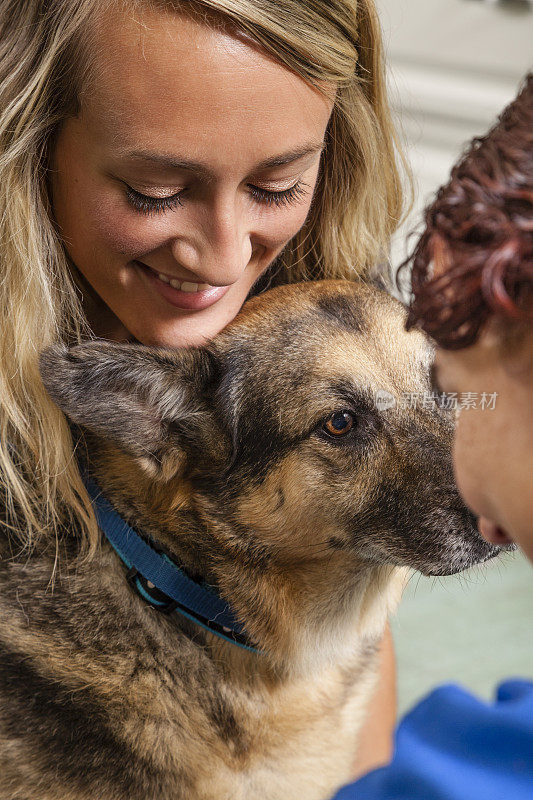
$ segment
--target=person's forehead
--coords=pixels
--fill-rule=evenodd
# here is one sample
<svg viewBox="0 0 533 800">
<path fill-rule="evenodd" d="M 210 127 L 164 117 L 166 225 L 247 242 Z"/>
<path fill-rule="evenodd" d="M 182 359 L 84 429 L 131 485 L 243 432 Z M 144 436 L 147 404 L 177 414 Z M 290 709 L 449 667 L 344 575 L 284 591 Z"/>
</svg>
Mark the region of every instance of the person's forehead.
<svg viewBox="0 0 533 800">
<path fill-rule="evenodd" d="M 227 138 L 237 135 L 240 126 L 252 127 L 266 137 L 277 135 L 295 146 L 301 143 L 300 130 L 311 136 L 325 127 L 333 103 L 259 49 L 234 36 L 227 30 L 200 23 L 185 15 L 163 11 L 147 11 L 140 15 L 110 9 L 96 26 L 92 60 L 92 80 L 82 102 L 93 122 L 112 140 L 121 139 L 121 144 L 139 144 L 139 132 L 149 131 L 158 141 L 170 131 L 178 129 L 181 138 L 189 126 L 195 139 L 202 138 L 201 122 L 205 127 L 204 137 L 209 137 L 211 128 L 218 123 L 228 125 Z"/>
<path fill-rule="evenodd" d="M 500 365 L 501 353 L 496 340 L 486 334 L 482 333 L 474 344 L 457 350 L 453 350 L 437 347 L 435 354 L 435 363 L 437 368 L 451 374 L 458 375 L 463 375 L 467 377 L 485 372 L 494 372 L 495 368 Z"/>
</svg>

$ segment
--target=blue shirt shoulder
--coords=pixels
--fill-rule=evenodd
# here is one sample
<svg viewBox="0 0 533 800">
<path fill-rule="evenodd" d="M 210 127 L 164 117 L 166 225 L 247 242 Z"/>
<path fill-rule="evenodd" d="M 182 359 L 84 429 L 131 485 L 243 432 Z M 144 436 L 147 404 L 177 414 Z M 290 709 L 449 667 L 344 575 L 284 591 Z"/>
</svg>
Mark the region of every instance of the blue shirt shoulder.
<svg viewBox="0 0 533 800">
<path fill-rule="evenodd" d="M 390 765 L 374 771 L 341 790 L 333 800 L 533 800 L 533 683 L 525 680 L 510 680 L 499 686 L 495 703 L 487 703 L 473 696 L 458 686 L 450 685 L 439 687 L 415 707 L 401 722 L 397 731 L 394 757 Z"/>
</svg>

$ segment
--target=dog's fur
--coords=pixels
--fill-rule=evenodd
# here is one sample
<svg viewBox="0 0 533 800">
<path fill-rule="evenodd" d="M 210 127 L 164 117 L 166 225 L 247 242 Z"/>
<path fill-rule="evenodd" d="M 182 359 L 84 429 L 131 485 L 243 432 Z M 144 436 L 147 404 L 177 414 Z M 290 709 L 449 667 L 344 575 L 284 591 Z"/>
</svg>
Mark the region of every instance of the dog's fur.
<svg viewBox="0 0 533 800">
<path fill-rule="evenodd" d="M 30 560 L 12 559 L 7 533 L 2 538 L 0 637 L 0 800 L 266 800 L 326 800 L 349 776 L 358 734 L 375 681 L 377 646 L 388 616 L 398 603 L 408 567 L 429 574 L 452 574 L 496 552 L 479 537 L 472 514 L 463 505 L 454 484 L 450 452 L 453 418 L 436 407 L 411 409 L 400 403 L 384 412 L 375 407 L 375 392 L 383 388 L 400 400 L 404 392 L 429 392 L 430 347 L 420 332 L 405 333 L 402 305 L 372 287 L 339 280 L 278 287 L 249 301 L 235 321 L 207 346 L 183 351 L 96 341 L 71 348 L 53 347 L 41 357 L 41 372 L 50 394 L 73 422 L 83 427 L 94 474 L 107 497 L 132 526 L 156 542 L 192 575 L 218 587 L 263 653 L 248 653 L 175 614 L 164 616 L 131 591 L 123 566 L 106 541 L 91 564 L 75 568 L 77 537 L 67 537 L 54 591 L 48 587 L 54 556 L 53 546 L 40 548 Z M 335 438 L 324 428 L 331 413 L 348 409 L 356 420 L 349 434 Z"/>
</svg>

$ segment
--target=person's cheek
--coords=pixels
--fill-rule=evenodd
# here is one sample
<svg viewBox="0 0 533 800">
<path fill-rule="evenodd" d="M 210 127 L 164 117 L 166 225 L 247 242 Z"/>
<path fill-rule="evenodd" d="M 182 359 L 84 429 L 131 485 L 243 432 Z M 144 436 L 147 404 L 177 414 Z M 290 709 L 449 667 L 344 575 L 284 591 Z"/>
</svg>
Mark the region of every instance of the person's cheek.
<svg viewBox="0 0 533 800">
<path fill-rule="evenodd" d="M 475 426 L 475 409 L 462 409 L 457 417 L 453 449 L 453 455 L 454 469 L 457 485 L 463 499 L 473 512 L 479 515 L 483 512 L 480 507 L 482 503 L 479 480 L 478 469 L 479 462 L 476 453 L 477 447 L 474 432 Z"/>
<path fill-rule="evenodd" d="M 160 215 L 141 215 L 128 208 L 125 201 L 115 192 L 107 192 L 100 193 L 100 202 L 92 208 L 93 234 L 96 241 L 109 252 L 123 257 L 127 260 L 142 256 L 158 248 L 167 241 L 178 234 L 187 223 L 182 212 L 179 222 L 173 217 L 169 222 L 169 216 L 172 212 Z"/>
<path fill-rule="evenodd" d="M 306 213 L 293 213 L 289 214 L 283 219 L 273 220 L 269 226 L 263 231 L 262 241 L 269 250 L 277 252 L 287 245 L 288 242 L 298 233 L 305 221 L 306 217 Z"/>
<path fill-rule="evenodd" d="M 302 177 L 305 193 L 294 203 L 279 208 L 273 207 L 262 210 L 255 222 L 256 232 L 269 250 L 280 250 L 295 236 L 305 223 L 310 212 L 318 178 L 318 165 Z"/>
</svg>

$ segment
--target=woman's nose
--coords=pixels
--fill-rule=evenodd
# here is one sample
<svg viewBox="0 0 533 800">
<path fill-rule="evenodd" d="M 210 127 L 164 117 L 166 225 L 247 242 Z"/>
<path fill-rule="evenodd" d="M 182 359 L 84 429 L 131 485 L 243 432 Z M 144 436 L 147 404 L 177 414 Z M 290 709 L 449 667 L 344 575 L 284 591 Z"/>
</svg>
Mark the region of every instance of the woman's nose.
<svg viewBox="0 0 533 800">
<path fill-rule="evenodd" d="M 243 273 L 250 260 L 252 252 L 251 235 L 245 223 L 235 211 L 219 210 L 209 215 L 208 221 L 175 238 L 172 243 L 172 250 L 174 258 L 182 267 L 191 272 L 203 283 L 214 285 L 229 285 L 235 283 Z"/>
</svg>

